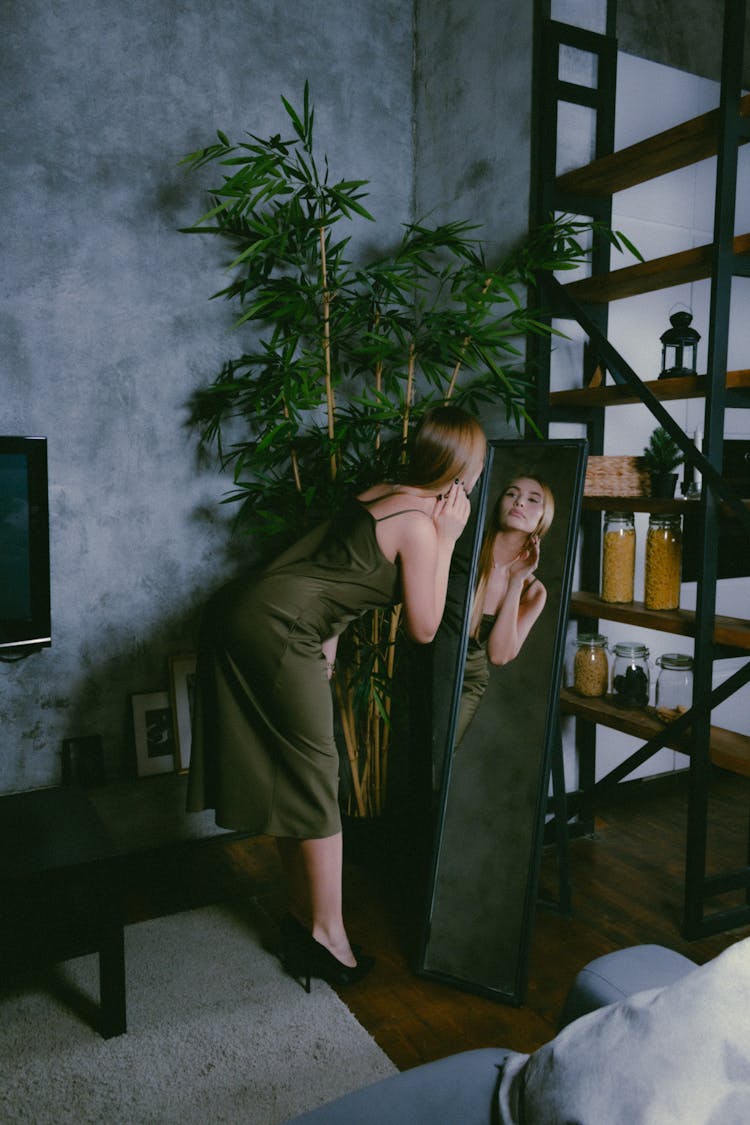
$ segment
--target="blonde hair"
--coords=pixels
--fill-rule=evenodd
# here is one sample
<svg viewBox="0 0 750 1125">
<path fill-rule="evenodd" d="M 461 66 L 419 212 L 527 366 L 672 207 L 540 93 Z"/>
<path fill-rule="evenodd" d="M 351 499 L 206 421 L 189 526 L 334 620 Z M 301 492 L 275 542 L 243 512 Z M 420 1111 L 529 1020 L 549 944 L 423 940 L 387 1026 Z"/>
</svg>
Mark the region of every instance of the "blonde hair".
<svg viewBox="0 0 750 1125">
<path fill-rule="evenodd" d="M 435 407 L 425 414 L 419 423 L 414 434 L 408 466 L 403 482 L 415 486 L 439 488 L 481 470 L 486 453 L 486 437 L 478 420 L 459 407 L 447 405 Z"/>
<path fill-rule="evenodd" d="M 501 530 L 500 517 L 502 500 L 509 488 L 517 481 L 523 479 L 533 480 L 541 489 L 543 501 L 543 510 L 536 527 L 531 534 L 538 536 L 540 540 L 546 535 L 553 521 L 555 508 L 554 494 L 546 481 L 536 475 L 520 473 L 509 479 L 500 492 L 492 510 L 489 524 L 484 533 L 478 561 L 476 585 L 470 627 L 470 635 L 477 637 L 481 623 L 484 595 L 493 565 L 493 557 L 494 539 Z"/>
</svg>

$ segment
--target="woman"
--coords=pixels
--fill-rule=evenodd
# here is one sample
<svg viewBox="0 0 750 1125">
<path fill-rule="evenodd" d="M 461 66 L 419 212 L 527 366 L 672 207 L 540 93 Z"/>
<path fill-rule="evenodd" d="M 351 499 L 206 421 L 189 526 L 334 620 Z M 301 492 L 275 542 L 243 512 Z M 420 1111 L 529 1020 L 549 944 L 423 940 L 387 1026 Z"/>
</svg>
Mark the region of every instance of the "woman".
<svg viewBox="0 0 750 1125">
<path fill-rule="evenodd" d="M 535 573 L 540 561 L 540 542 L 550 527 L 554 516 L 554 497 L 548 485 L 537 477 L 521 476 L 512 480 L 501 492 L 484 535 L 478 565 L 478 576 L 473 605 L 455 744 L 459 745 L 475 713 L 488 684 L 490 665 L 504 665 L 516 658 L 546 603 L 547 591 Z"/>
<path fill-rule="evenodd" d="M 275 836 L 289 891 L 289 912 L 283 926 L 287 966 L 308 983 L 312 974 L 338 984 L 360 979 L 374 960 L 353 953 L 342 918 L 342 841 L 338 794 L 338 756 L 334 740 L 330 680 L 339 636 L 348 623 L 366 611 L 402 601 L 404 626 L 414 640 L 423 644 L 433 639 L 442 618 L 452 552 L 470 513 L 468 496 L 481 473 L 487 443 L 478 422 L 462 410 L 446 406 L 429 411 L 418 427 L 404 484 L 380 483 L 353 499 L 339 517 L 312 531 L 255 577 L 241 576 L 216 594 L 205 614 L 196 681 L 196 705 L 187 808 L 215 808 L 217 825 Z"/>
</svg>

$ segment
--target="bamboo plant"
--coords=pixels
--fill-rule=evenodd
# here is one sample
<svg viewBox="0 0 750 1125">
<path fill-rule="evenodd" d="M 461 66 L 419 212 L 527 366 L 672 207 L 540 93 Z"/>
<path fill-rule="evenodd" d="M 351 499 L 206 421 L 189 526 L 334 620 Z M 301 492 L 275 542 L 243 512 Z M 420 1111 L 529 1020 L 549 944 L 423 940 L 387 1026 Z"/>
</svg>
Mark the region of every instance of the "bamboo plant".
<svg viewBox="0 0 750 1125">
<path fill-rule="evenodd" d="M 447 400 L 475 412 L 498 406 L 519 431 L 531 423 L 524 404 L 533 381 L 522 365 L 523 337 L 551 332 L 547 324 L 524 305 L 523 294 L 538 272 L 575 268 L 589 256 L 583 244 L 593 225 L 567 218 L 537 229 L 497 267 L 488 265 L 474 225 L 461 220 L 443 224 L 407 223 L 398 244 L 368 261 L 351 253 L 350 239 L 374 221 L 364 204 L 367 180 L 331 180 L 327 158 L 318 159 L 314 146 L 314 111 L 306 83 L 301 112 L 282 97 L 289 124 L 289 137 L 248 135 L 236 144 L 220 131 L 216 143 L 185 156 L 182 163 L 195 170 L 211 164 L 221 171 L 221 183 L 210 192 L 210 207 L 186 232 L 218 236 L 233 247 L 228 284 L 214 295 L 236 303 L 235 323 L 247 350 L 225 362 L 217 376 L 193 396 L 192 417 L 202 448 L 214 451 L 222 470 L 232 469 L 234 486 L 224 499 L 237 505 L 237 524 L 251 534 L 258 551 L 280 548 L 306 528 L 334 513 L 344 496 L 379 479 L 397 479 L 411 428 L 427 408 Z M 381 813 L 386 792 L 392 682 L 401 608 L 369 614 L 346 632 L 339 648 L 335 689 L 349 770 L 349 811 L 362 816 Z M 616 246 L 623 237 L 602 228 Z"/>
</svg>

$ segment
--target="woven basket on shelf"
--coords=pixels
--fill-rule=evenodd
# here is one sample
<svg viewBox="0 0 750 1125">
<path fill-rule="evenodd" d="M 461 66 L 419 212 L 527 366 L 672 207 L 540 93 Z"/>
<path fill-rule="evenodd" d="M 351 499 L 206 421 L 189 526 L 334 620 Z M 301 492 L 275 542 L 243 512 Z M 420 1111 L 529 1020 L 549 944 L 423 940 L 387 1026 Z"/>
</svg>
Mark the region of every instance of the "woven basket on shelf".
<svg viewBox="0 0 750 1125">
<path fill-rule="evenodd" d="M 584 489 L 584 496 L 612 496 L 629 497 L 648 496 L 650 492 L 650 474 L 644 466 L 642 457 L 630 456 L 620 456 L 597 455 L 588 457 Z"/>
</svg>

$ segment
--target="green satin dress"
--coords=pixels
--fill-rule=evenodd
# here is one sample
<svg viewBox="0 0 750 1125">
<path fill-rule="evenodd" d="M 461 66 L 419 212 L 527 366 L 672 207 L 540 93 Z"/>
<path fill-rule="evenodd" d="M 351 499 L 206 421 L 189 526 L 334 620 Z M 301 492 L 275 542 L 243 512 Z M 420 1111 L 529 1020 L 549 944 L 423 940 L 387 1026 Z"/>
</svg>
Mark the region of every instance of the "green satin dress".
<svg viewBox="0 0 750 1125">
<path fill-rule="evenodd" d="M 490 674 L 490 667 L 487 651 L 487 641 L 495 621 L 493 615 L 483 615 L 480 625 L 478 638 L 470 637 L 467 648 L 454 744 L 456 748 L 461 742 L 474 717 L 488 685 Z"/>
<path fill-rule="evenodd" d="M 222 588 L 210 601 L 204 614 L 199 648 L 188 795 L 188 810 L 215 809 L 216 823 L 226 828 L 301 839 L 328 837 L 341 828 L 338 798 L 339 760 L 334 738 L 332 694 L 321 644 L 367 610 L 392 604 L 399 596 L 399 568 L 382 554 L 375 535 L 376 522 L 365 506 L 353 499 L 338 518 L 312 531 L 259 574 L 242 575 Z"/>
</svg>

